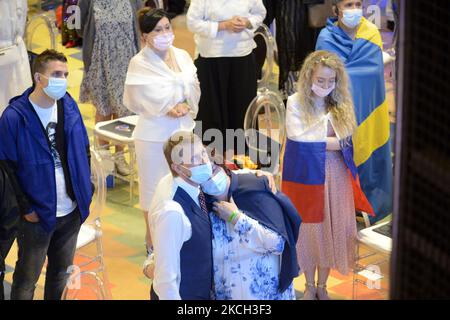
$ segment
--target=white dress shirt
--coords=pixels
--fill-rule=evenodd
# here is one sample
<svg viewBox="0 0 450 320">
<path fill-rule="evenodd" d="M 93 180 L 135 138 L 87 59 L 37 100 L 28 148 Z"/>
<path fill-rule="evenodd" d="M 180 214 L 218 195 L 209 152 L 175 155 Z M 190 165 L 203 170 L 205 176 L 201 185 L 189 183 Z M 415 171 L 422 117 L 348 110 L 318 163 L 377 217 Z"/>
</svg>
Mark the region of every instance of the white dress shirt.
<svg viewBox="0 0 450 320">
<path fill-rule="evenodd" d="M 189 220 L 180 204 L 172 199 L 178 187 L 182 188 L 194 201 L 199 206 L 199 188 L 189 184 L 179 177 L 175 178 L 170 174 L 162 179 L 158 186 L 149 214 L 149 224 L 154 251 L 155 267 L 153 284 L 153 288 L 160 300 L 182 300 L 179 291 L 181 279 L 180 260 L 180 252 L 184 243 L 190 239 L 192 235 L 192 228 Z"/>
<path fill-rule="evenodd" d="M 191 131 L 195 126 L 194 120 L 197 114 L 200 95 L 200 88 L 195 66 L 189 54 L 185 51 L 172 46 L 171 50 L 181 71 L 177 72 L 170 69 L 166 64 L 152 49 L 145 47 L 135 56 L 131 59 L 128 69 L 125 85 L 123 102 L 125 106 L 140 116 L 132 136 L 136 139 L 154 142 L 165 142 L 175 131 L 182 130 Z M 192 110 L 185 116 L 178 118 L 170 118 L 167 114 L 176 104 L 187 102 Z"/>
<path fill-rule="evenodd" d="M 287 137 L 292 140 L 302 142 L 323 142 L 327 141 L 328 129 L 328 121 L 333 125 L 333 121 L 330 113 L 326 113 L 324 108 L 321 109 L 322 113 L 312 124 L 306 125 L 304 120 L 304 115 L 299 100 L 298 93 L 296 93 L 289 97 L 287 102 L 286 123 Z M 338 139 L 340 139 L 335 129 L 334 130 Z"/>
<path fill-rule="evenodd" d="M 249 55 L 256 46 L 254 39 L 254 33 L 258 27 L 262 24 L 266 14 L 266 10 L 262 0 L 192 0 L 187 15 L 187 25 L 189 30 L 195 34 L 195 42 L 197 47 L 197 51 L 201 56 L 206 58 L 219 57 L 241 57 Z M 246 29 L 239 33 L 235 33 L 225 30 L 219 31 L 219 22 L 234 18 L 234 16 L 247 17 L 251 23 L 253 29 Z"/>
</svg>

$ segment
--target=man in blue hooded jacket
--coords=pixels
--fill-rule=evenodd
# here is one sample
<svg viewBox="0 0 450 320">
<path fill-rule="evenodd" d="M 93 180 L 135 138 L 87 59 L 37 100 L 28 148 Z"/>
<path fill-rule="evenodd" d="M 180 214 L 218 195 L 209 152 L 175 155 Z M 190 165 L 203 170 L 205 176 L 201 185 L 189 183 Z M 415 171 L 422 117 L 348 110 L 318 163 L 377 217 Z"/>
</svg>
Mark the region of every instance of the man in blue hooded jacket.
<svg viewBox="0 0 450 320">
<path fill-rule="evenodd" d="M 81 225 L 88 216 L 92 193 L 92 187 L 90 181 L 90 157 L 88 136 L 77 104 L 66 91 L 68 70 L 66 56 L 53 50 L 46 50 L 36 58 L 33 67 L 34 87 L 27 89 L 22 95 L 12 99 L 0 119 L 0 160 L 7 162 L 21 189 L 16 195 L 21 215 L 17 239 L 19 251 L 12 284 L 11 299 L 33 299 L 34 290 L 47 256 L 48 258 L 45 286 L 44 299 L 60 299 L 68 277 L 67 270 L 73 263 L 78 233 Z"/>
</svg>

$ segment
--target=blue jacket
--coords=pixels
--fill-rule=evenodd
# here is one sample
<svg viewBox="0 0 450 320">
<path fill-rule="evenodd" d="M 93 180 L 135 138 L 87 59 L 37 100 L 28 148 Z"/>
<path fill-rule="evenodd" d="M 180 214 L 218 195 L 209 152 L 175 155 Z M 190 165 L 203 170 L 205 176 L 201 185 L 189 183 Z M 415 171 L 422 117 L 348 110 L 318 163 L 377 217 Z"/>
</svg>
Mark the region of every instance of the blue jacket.
<svg viewBox="0 0 450 320">
<path fill-rule="evenodd" d="M 51 232 L 56 226 L 56 193 L 55 170 L 54 162 L 48 142 L 39 119 L 29 101 L 29 97 L 33 88 L 29 88 L 20 96 L 13 98 L 0 119 L 0 160 L 6 160 L 13 166 L 18 181 L 23 192 L 31 204 L 31 209 L 28 213 L 34 210 L 40 218 L 40 222 L 46 231 Z M 67 163 L 74 194 L 81 216 L 82 223 L 88 217 L 90 204 L 92 196 L 92 187 L 90 179 L 89 150 L 89 142 L 86 130 L 78 106 L 71 96 L 67 93 L 62 99 L 64 110 L 64 128 L 66 148 Z"/>
</svg>

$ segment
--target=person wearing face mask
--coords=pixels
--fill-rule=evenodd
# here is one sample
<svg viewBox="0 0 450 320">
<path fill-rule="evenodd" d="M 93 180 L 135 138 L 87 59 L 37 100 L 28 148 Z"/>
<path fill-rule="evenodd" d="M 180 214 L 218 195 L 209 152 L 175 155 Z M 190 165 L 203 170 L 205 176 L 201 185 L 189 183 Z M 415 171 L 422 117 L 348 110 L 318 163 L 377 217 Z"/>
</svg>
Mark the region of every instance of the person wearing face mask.
<svg viewBox="0 0 450 320">
<path fill-rule="evenodd" d="M 205 200 L 205 196 L 199 186 L 212 177 L 212 166 L 207 153 L 199 137 L 195 135 L 190 131 L 180 131 L 175 133 L 165 142 L 163 147 L 164 153 L 170 173 L 160 181 L 149 211 L 149 225 L 154 251 L 154 272 L 151 293 L 151 300 L 210 300 L 213 296 L 213 278 L 211 226 Z"/>
<path fill-rule="evenodd" d="M 302 218 L 302 223 L 297 244 L 297 250 L 299 265 L 306 278 L 305 300 L 329 300 L 326 288 L 327 279 L 332 268 L 345 275 L 351 271 L 354 265 L 354 258 L 356 231 L 355 209 L 373 214 L 373 210 L 360 188 L 358 176 L 353 160 L 352 135 L 357 127 L 352 99 L 349 89 L 349 80 L 343 62 L 336 54 L 326 51 L 317 51 L 307 57 L 300 72 L 297 93 L 289 97 L 287 105 L 286 124 L 288 136 L 284 158 L 282 182 L 282 190 L 293 202 Z M 318 274 L 317 287 L 315 281 L 316 270 Z"/>
<path fill-rule="evenodd" d="M 296 244 L 301 221 L 299 214 L 288 197 L 279 192 L 273 193 L 266 177 L 259 177 L 251 173 L 235 174 L 225 167 L 214 165 L 214 175 L 200 186 L 205 195 L 211 223 L 212 233 L 214 288 L 215 299 L 220 300 L 295 300 L 295 294 L 293 286 L 293 279 L 298 276 L 299 270 L 296 253 Z"/>
<path fill-rule="evenodd" d="M 157 185 L 160 179 L 170 173 L 163 151 L 163 144 L 175 131 L 182 130 L 192 131 L 195 125 L 194 119 L 197 113 L 200 94 L 200 90 L 195 67 L 191 58 L 187 52 L 172 46 L 174 36 L 171 24 L 167 14 L 163 9 L 142 8 L 138 14 L 138 21 L 145 45 L 139 53 L 131 59 L 126 78 L 124 96 L 124 105 L 139 116 L 137 124 L 133 134 L 135 145 L 139 178 L 139 196 L 140 206 L 144 212 L 146 223 L 148 231 L 147 214 Z M 146 243 L 149 252 L 151 246 L 149 234 L 147 230 Z"/>
<path fill-rule="evenodd" d="M 12 100 L 0 119 L 0 160 L 8 164 L 19 186 L 16 196 L 21 216 L 17 238 L 19 254 L 13 276 L 11 299 L 32 299 L 36 285 L 47 257 L 48 261 L 45 284 L 44 299 L 60 299 L 68 277 L 67 268 L 72 265 L 80 226 L 88 216 L 92 194 L 89 140 L 78 106 L 71 96 L 66 92 L 68 71 L 67 58 L 62 54 L 53 50 L 46 50 L 34 60 L 33 71 L 34 86 Z"/>
<path fill-rule="evenodd" d="M 392 192 L 393 180 L 389 113 L 385 87 L 383 55 L 383 45 L 381 35 L 376 26 L 363 17 L 362 0 L 333 0 L 334 9 L 337 17 L 329 19 L 327 25 L 320 33 L 316 46 L 316 50 L 325 50 L 336 53 L 344 63 L 350 79 L 352 96 L 355 107 L 356 118 L 358 127 L 354 135 L 355 160 L 361 180 L 361 185 L 377 216 L 370 219 L 372 223 L 383 218 L 392 212 Z"/>
</svg>

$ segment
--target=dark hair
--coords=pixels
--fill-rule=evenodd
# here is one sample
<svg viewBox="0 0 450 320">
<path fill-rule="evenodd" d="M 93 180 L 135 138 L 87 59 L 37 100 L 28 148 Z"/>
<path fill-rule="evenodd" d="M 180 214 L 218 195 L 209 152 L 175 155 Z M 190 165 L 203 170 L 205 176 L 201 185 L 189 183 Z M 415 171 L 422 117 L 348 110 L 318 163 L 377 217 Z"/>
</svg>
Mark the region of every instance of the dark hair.
<svg viewBox="0 0 450 320">
<path fill-rule="evenodd" d="M 62 53 L 52 49 L 47 49 L 40 54 L 36 56 L 33 63 L 32 72 L 33 76 L 36 72 L 40 73 L 44 73 L 46 70 L 48 62 L 53 61 L 60 61 L 66 63 L 67 63 L 67 59 L 65 55 Z"/>
<path fill-rule="evenodd" d="M 144 7 L 138 11 L 138 18 L 139 26 L 141 33 L 148 33 L 152 32 L 161 19 L 165 17 L 170 20 L 170 18 L 167 12 L 162 9 L 154 9 L 146 7 Z"/>
</svg>

